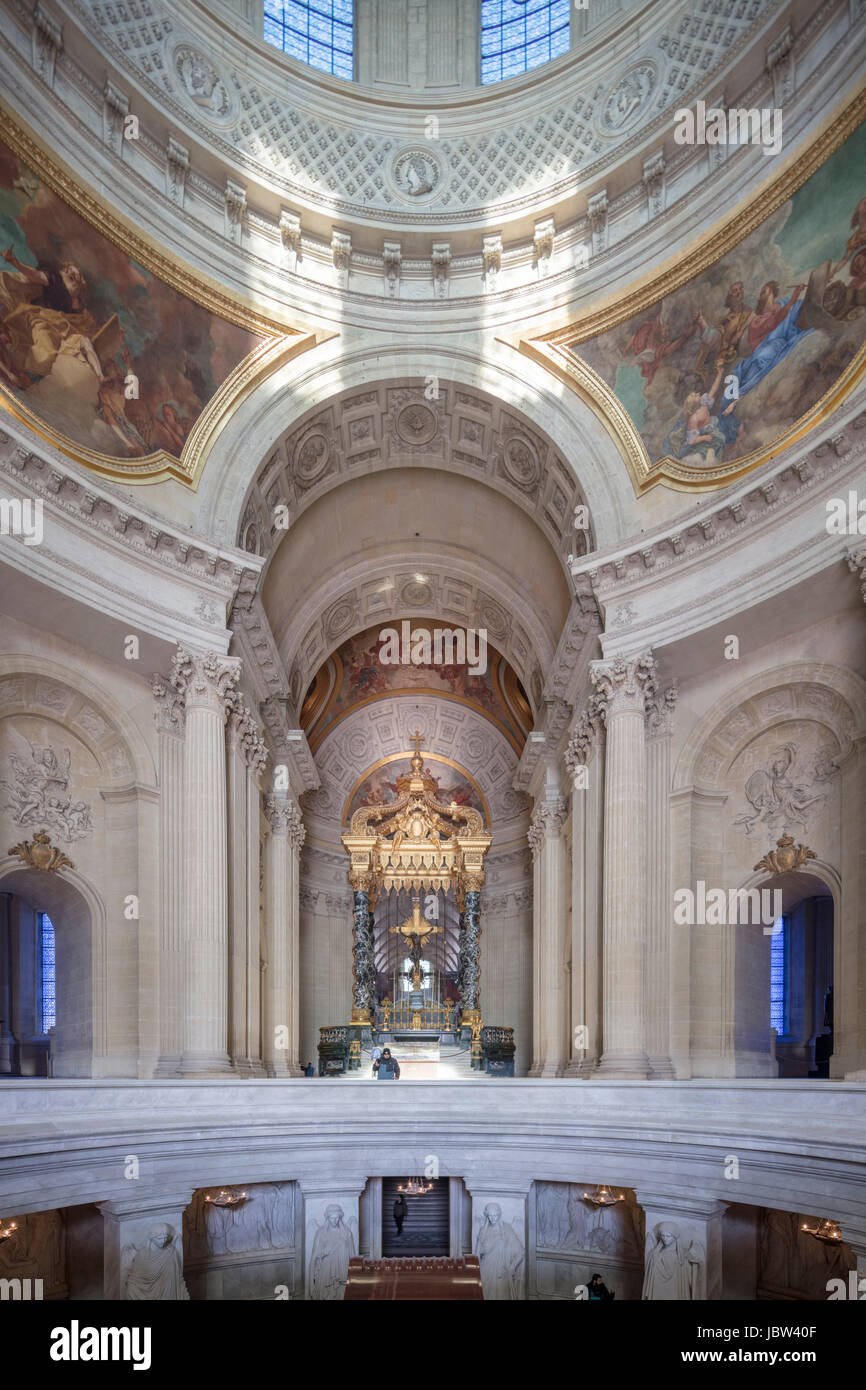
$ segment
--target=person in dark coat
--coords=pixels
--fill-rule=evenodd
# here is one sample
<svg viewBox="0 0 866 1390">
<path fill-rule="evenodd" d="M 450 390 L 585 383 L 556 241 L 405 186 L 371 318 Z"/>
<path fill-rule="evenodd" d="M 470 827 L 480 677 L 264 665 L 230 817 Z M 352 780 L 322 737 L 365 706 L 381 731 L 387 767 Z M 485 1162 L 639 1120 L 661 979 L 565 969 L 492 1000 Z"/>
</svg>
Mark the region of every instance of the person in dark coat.
<svg viewBox="0 0 866 1390">
<path fill-rule="evenodd" d="M 607 1289 L 603 1282 L 600 1274 L 596 1273 L 592 1275 L 588 1288 L 588 1301 L 611 1301 L 615 1298 L 615 1294 Z"/>
<path fill-rule="evenodd" d="M 408 1210 L 404 1195 L 400 1193 L 394 1203 L 393 1208 L 393 1215 L 397 1230 L 397 1235 L 401 1235 L 403 1224 Z"/>
<path fill-rule="evenodd" d="M 392 1058 L 390 1049 L 385 1048 L 381 1056 L 374 1064 L 374 1069 L 377 1080 L 385 1079 L 383 1080 L 399 1079 L 400 1075 L 400 1069 L 396 1059 Z"/>
</svg>

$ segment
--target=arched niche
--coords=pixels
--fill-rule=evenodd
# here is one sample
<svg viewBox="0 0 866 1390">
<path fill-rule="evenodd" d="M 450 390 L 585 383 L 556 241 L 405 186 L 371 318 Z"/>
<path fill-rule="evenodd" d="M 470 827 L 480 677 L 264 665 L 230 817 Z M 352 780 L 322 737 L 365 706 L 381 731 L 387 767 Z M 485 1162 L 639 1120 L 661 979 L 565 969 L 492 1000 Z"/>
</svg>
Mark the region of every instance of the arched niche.
<svg viewBox="0 0 866 1390">
<path fill-rule="evenodd" d="M 40 912 L 48 913 L 55 930 L 56 960 L 56 1024 L 52 1044 L 54 1077 L 88 1077 L 101 1074 L 98 1054 L 105 1051 L 105 1018 L 101 1011 L 106 991 L 104 976 L 105 905 L 90 884 L 80 874 L 68 869 L 56 873 L 21 867 L 18 861 L 5 856 L 0 862 L 0 893 L 9 894 L 13 920 L 2 925 L 11 935 L 0 943 L 6 950 L 7 988 L 11 987 L 13 1025 L 20 1020 L 18 1031 L 27 1031 L 31 1002 L 20 995 L 33 986 L 32 973 L 21 959 L 23 947 L 35 945 L 33 916 Z"/>
<path fill-rule="evenodd" d="M 854 826 L 861 817 L 864 734 L 866 730 L 866 684 L 853 671 L 826 663 L 800 661 L 755 674 L 728 691 L 692 726 L 675 763 L 672 802 L 672 884 L 694 888 L 700 882 L 725 890 L 786 887 L 758 863 L 785 833 L 814 854 L 802 866 L 829 890 L 834 902 L 834 959 L 836 963 L 836 1032 L 832 1074 L 841 1076 L 853 1068 L 862 1049 L 858 1008 L 858 977 L 862 977 L 866 932 L 862 908 L 863 874 Z M 769 978 L 770 939 L 759 926 L 727 924 L 673 929 L 687 932 L 673 952 L 673 1028 L 692 1076 L 771 1076 L 777 1071 L 771 1057 L 766 983 Z"/>
</svg>

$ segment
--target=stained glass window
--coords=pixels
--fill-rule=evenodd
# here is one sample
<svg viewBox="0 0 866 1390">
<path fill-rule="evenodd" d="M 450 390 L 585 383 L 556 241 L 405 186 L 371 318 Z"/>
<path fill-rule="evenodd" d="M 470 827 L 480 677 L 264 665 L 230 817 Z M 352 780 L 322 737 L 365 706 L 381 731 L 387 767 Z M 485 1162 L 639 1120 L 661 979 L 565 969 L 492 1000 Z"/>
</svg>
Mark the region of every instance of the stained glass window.
<svg viewBox="0 0 866 1390">
<path fill-rule="evenodd" d="M 481 84 L 497 82 L 534 68 L 568 51 L 569 45 L 569 16 L 571 0 L 481 0 Z"/>
<path fill-rule="evenodd" d="M 55 1026 L 56 1019 L 55 1014 L 56 985 L 55 964 L 55 932 L 52 922 L 44 911 L 40 916 L 40 953 L 42 1030 L 43 1034 Z"/>
<path fill-rule="evenodd" d="M 788 920 L 784 916 L 775 923 L 771 939 L 770 984 L 770 1026 L 774 1028 L 780 1037 L 787 1032 L 788 994 L 787 986 L 788 944 Z"/>
<path fill-rule="evenodd" d="M 354 0 L 264 0 L 264 40 L 295 58 L 323 71 L 347 80 L 353 80 L 353 8 Z"/>
</svg>

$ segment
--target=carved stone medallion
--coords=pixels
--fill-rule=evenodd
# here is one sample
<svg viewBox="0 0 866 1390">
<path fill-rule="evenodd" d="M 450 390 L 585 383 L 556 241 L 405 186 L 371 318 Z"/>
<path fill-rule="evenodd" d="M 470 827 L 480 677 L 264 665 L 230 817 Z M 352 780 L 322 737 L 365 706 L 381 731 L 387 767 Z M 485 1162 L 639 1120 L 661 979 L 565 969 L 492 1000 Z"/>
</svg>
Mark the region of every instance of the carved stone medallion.
<svg viewBox="0 0 866 1390">
<path fill-rule="evenodd" d="M 412 146 L 401 151 L 395 156 L 391 170 L 391 177 L 396 189 L 407 201 L 418 202 L 428 202 L 435 194 L 442 178 L 442 166 L 438 156 L 425 146 Z"/>
<path fill-rule="evenodd" d="M 401 409 L 395 421 L 396 433 L 403 442 L 411 446 L 423 445 L 432 441 L 438 431 L 438 420 L 436 415 L 428 406 L 421 402 L 410 402 Z"/>
<path fill-rule="evenodd" d="M 637 64 L 624 74 L 611 89 L 604 101 L 600 119 L 600 127 L 603 133 L 621 135 L 635 125 L 645 114 L 658 81 L 658 75 L 654 64 L 647 60 Z"/>
<path fill-rule="evenodd" d="M 192 45 L 184 43 L 178 46 L 173 53 L 172 66 L 179 80 L 183 94 L 191 106 L 199 111 L 206 120 L 222 124 L 233 119 L 235 114 L 234 105 L 228 86 L 208 58 Z"/>
</svg>

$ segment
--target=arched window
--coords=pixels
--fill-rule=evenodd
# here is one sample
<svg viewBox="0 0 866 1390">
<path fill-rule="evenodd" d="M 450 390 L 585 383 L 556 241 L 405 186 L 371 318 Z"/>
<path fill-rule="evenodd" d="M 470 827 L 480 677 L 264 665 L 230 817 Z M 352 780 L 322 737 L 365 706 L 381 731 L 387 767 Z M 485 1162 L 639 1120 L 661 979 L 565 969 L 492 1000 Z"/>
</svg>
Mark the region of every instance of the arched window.
<svg viewBox="0 0 866 1390">
<path fill-rule="evenodd" d="M 353 0 L 264 0 L 264 39 L 292 57 L 325 72 L 347 80 L 353 80 Z"/>
<path fill-rule="evenodd" d="M 787 917 L 783 916 L 775 923 L 771 938 L 770 981 L 770 1025 L 780 1037 L 787 1033 L 788 1017 L 788 967 L 789 945 L 789 922 Z"/>
<path fill-rule="evenodd" d="M 569 45 L 569 16 L 571 0 L 481 0 L 481 84 L 497 82 L 534 68 L 568 51 Z"/>
<path fill-rule="evenodd" d="M 46 1034 L 49 1029 L 54 1027 L 56 1022 L 56 986 L 55 929 L 47 913 L 39 912 L 39 937 L 40 995 L 41 1031 Z"/>
</svg>

